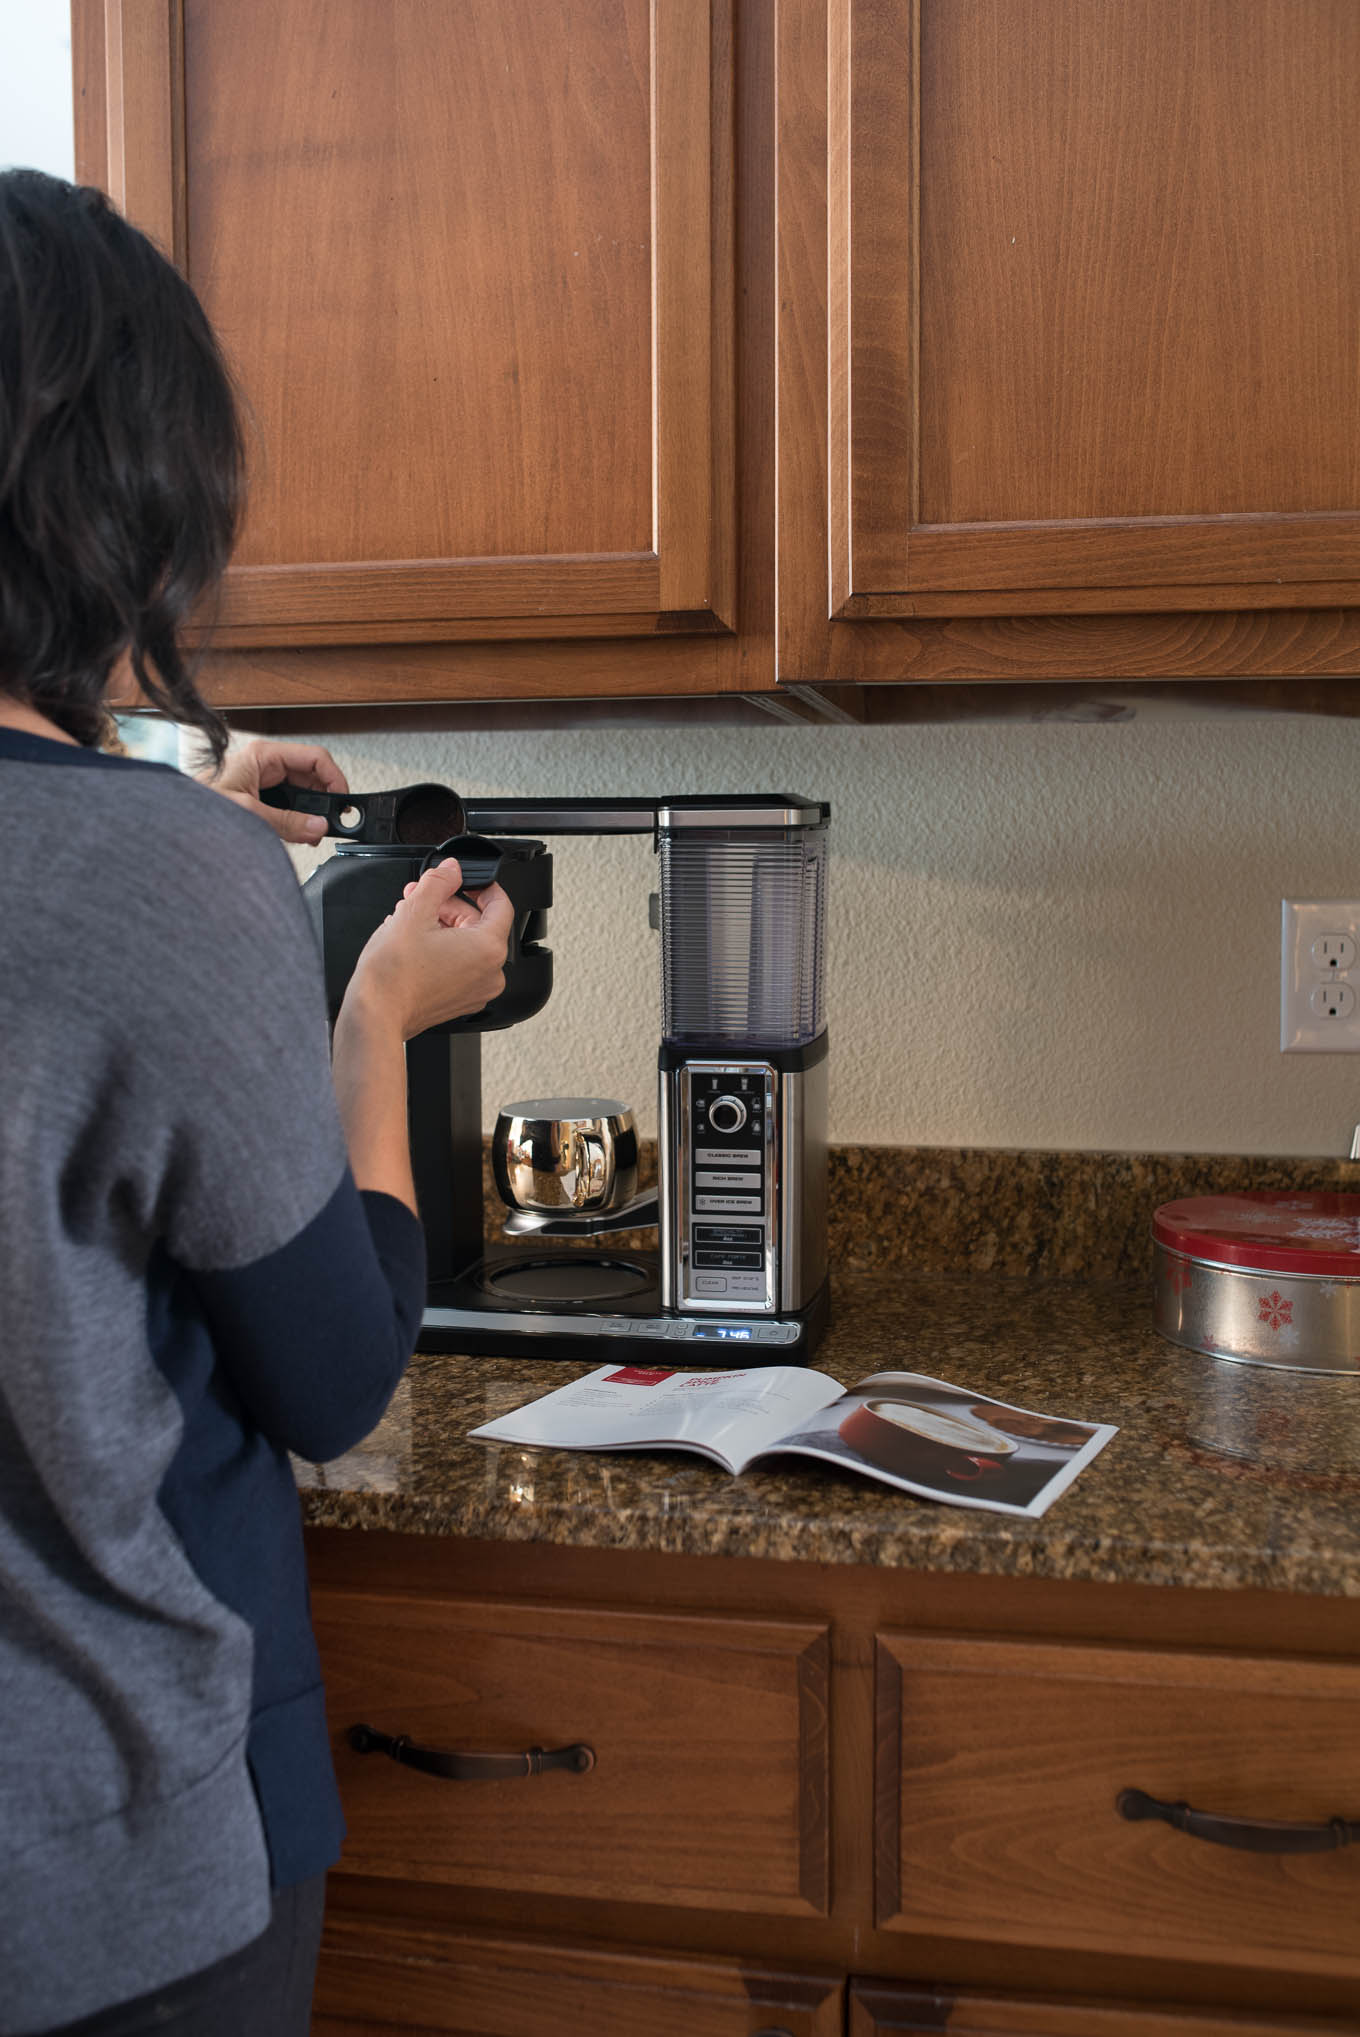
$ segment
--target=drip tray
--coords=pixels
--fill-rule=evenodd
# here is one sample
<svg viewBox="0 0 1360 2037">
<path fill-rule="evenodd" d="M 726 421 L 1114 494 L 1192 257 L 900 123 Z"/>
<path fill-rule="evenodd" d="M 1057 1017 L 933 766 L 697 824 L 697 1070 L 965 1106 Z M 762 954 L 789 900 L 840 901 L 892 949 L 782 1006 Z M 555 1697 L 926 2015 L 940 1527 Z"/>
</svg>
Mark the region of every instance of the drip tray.
<svg viewBox="0 0 1360 2037">
<path fill-rule="evenodd" d="M 655 1287 L 655 1266 L 623 1258 L 595 1257 L 577 1253 L 517 1260 L 486 1269 L 480 1279 L 481 1288 L 502 1302 L 575 1306 L 625 1301 Z"/>
</svg>

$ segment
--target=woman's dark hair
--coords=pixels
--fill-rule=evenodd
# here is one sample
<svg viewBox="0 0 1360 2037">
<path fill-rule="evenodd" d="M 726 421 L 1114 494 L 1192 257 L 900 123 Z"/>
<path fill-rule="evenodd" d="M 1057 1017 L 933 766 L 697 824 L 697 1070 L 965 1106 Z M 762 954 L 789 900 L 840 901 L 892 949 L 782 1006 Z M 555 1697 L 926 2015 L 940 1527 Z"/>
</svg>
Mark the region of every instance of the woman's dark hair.
<svg viewBox="0 0 1360 2037">
<path fill-rule="evenodd" d="M 84 745 L 98 744 L 110 726 L 104 691 L 123 653 L 150 703 L 202 732 L 217 762 L 226 744 L 226 724 L 199 694 L 178 639 L 193 604 L 215 588 L 230 556 L 243 500 L 244 448 L 230 380 L 211 328 L 189 285 L 149 239 L 125 221 L 102 194 L 27 169 L 0 173 L 0 688 L 33 706 Z"/>
</svg>

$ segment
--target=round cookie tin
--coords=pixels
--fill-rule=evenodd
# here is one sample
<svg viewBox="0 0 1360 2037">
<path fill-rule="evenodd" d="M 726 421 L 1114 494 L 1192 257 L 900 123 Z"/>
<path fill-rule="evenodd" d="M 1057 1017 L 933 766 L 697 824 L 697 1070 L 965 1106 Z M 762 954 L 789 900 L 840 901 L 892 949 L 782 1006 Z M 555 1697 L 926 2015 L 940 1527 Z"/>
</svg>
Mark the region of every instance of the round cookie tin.
<svg viewBox="0 0 1360 2037">
<path fill-rule="evenodd" d="M 1155 1326 L 1168 1339 L 1217 1358 L 1300 1371 L 1360 1374 L 1360 1194 L 1261 1190 L 1180 1200 L 1162 1205 L 1154 1213 Z"/>
</svg>

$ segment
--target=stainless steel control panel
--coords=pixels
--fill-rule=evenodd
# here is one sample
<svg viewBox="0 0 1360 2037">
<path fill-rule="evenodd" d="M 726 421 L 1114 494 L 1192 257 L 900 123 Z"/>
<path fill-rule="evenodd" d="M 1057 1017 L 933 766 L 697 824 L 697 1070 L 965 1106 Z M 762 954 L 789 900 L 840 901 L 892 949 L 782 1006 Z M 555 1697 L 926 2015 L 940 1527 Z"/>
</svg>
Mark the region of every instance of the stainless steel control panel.
<svg viewBox="0 0 1360 2037">
<path fill-rule="evenodd" d="M 777 1225 L 778 1077 L 766 1062 L 695 1062 L 687 1063 L 680 1073 L 678 1112 L 680 1306 L 727 1312 L 771 1312 L 777 1307 Z"/>
</svg>

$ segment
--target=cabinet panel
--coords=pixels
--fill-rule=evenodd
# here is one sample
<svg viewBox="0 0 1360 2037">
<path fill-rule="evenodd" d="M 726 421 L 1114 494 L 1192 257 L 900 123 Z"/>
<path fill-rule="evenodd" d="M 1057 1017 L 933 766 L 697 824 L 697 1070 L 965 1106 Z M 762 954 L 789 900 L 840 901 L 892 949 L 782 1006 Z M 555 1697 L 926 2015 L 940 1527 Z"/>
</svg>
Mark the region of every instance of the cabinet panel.
<svg viewBox="0 0 1360 2037">
<path fill-rule="evenodd" d="M 702 1619 L 323 1592 L 313 1605 L 348 1833 L 341 1867 L 355 1874 L 626 1901 L 808 1915 L 827 1910 L 828 1837 L 825 1627 L 736 1619 Z M 359 1722 L 426 1747 L 496 1753 L 587 1744 L 595 1756 L 589 1772 L 450 1782 L 353 1748 L 346 1735 Z"/>
<path fill-rule="evenodd" d="M 108 183 L 129 212 L 175 250 L 232 357 L 253 419 L 249 518 L 219 606 L 221 638 L 233 644 L 364 640 L 386 627 L 408 639 L 562 632 L 724 628 L 733 607 L 730 21 L 714 0 L 403 0 L 336 13 L 322 1 L 123 0 L 108 12 Z"/>
<path fill-rule="evenodd" d="M 1113 2002 L 1079 2001 L 1062 2003 L 907 1988 L 857 1981 L 850 1988 L 849 2037 L 914 2037 L 914 2033 L 949 2032 L 954 2037 L 1352 2037 L 1359 2026 L 1312 2019 L 1262 2019 L 1189 2011 L 1150 2009 Z"/>
<path fill-rule="evenodd" d="M 312 2037 L 342 2037 L 343 2032 L 425 2030 L 451 2037 L 841 2037 L 845 1988 L 836 1977 L 783 1973 L 726 1962 L 578 1951 L 542 1942 L 490 1939 L 368 1926 L 361 1931 L 328 1925 L 318 1973 Z"/>
<path fill-rule="evenodd" d="M 846 318 L 831 317 L 833 375 L 844 391 L 845 487 L 836 606 L 855 596 L 874 614 L 879 594 L 1051 590 L 1058 611 L 1066 588 L 1138 588 L 1154 610 L 1177 588 L 1220 586 L 1232 599 L 1277 600 L 1241 589 L 1354 580 L 1360 560 L 1360 390 L 1352 370 L 1360 332 L 1360 155 L 1348 109 L 1360 84 L 1360 13 L 1345 0 L 1190 0 L 1172 9 L 1152 0 L 1099 9 L 1071 0 L 852 0 L 833 11 L 832 259 Z"/>
<path fill-rule="evenodd" d="M 1360 1974 L 1360 1847 L 1306 1853 L 1243 1851 L 1205 1842 L 1159 1821 L 1129 1822 L 1117 1808 L 1121 1791 L 1135 1790 L 1223 1818 L 1324 1827 L 1333 1819 L 1360 1820 L 1360 1668 L 1344 1664 L 913 1637 L 880 1636 L 877 1657 L 877 1920 L 888 1929 L 1340 1975 Z"/>
<path fill-rule="evenodd" d="M 1109 7 L 1054 0 L 783 0 L 777 15 L 778 678 L 784 684 L 1212 675 L 1321 670 L 1335 643 L 1351 671 L 1360 652 L 1360 395 L 1351 368 L 1360 340 L 1360 146 L 1344 106 L 1360 87 L 1360 15 L 1343 0 L 1265 0 L 1244 12 L 1227 0 Z M 1308 637 L 1306 662 L 1290 663 L 1289 641 Z"/>
</svg>

